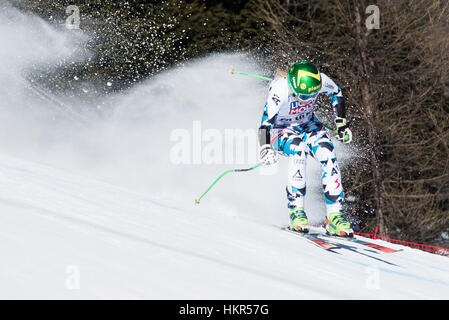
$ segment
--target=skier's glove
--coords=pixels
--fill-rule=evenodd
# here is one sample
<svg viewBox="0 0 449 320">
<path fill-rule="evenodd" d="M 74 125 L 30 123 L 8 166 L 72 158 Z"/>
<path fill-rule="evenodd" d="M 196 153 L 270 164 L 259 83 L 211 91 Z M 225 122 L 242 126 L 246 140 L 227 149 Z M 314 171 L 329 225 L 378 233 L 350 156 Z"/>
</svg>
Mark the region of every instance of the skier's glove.
<svg viewBox="0 0 449 320">
<path fill-rule="evenodd" d="M 336 117 L 335 121 L 337 129 L 337 139 L 345 143 L 350 143 L 352 140 L 352 133 L 347 124 L 347 120 L 344 118 Z"/>
<path fill-rule="evenodd" d="M 272 149 L 271 145 L 267 144 L 264 145 L 260 147 L 260 161 L 265 165 L 271 165 L 277 162 L 278 160 L 278 156 L 277 152 L 273 149 Z"/>
</svg>

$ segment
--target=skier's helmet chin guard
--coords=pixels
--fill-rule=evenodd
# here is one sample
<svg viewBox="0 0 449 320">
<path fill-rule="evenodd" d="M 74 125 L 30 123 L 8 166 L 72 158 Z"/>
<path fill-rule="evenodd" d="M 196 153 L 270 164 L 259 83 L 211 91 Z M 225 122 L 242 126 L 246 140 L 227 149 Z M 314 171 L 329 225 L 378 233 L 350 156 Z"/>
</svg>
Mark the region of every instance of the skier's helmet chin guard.
<svg viewBox="0 0 449 320">
<path fill-rule="evenodd" d="M 291 94 L 301 100 L 305 100 L 314 99 L 318 94 L 321 88 L 321 76 L 319 71 L 317 67 L 313 64 L 309 62 L 305 61 L 299 61 L 292 65 L 289 69 L 287 74 L 287 78 L 289 87 Z"/>
</svg>

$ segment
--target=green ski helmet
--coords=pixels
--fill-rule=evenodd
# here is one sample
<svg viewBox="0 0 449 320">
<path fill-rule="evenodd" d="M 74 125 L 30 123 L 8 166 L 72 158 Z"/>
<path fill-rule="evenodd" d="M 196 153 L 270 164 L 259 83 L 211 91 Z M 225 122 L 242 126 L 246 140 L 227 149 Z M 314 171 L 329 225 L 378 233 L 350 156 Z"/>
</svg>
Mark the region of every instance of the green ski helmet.
<svg viewBox="0 0 449 320">
<path fill-rule="evenodd" d="M 291 92 L 295 97 L 298 97 L 302 100 L 307 100 L 316 97 L 321 88 L 321 76 L 319 71 L 317 67 L 313 64 L 309 62 L 305 61 L 299 61 L 292 65 L 289 69 L 287 75 L 288 84 Z"/>
</svg>

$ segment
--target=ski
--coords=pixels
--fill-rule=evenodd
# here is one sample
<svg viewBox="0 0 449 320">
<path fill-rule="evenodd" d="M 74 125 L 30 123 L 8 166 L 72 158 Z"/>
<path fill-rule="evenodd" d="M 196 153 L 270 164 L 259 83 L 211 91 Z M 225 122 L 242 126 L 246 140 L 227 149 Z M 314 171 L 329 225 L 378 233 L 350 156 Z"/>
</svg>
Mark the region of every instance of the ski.
<svg viewBox="0 0 449 320">
<path fill-rule="evenodd" d="M 368 247 L 381 251 L 386 253 L 390 253 L 395 252 L 400 250 L 398 250 L 394 249 L 380 245 L 369 242 L 362 240 L 354 238 L 349 241 L 351 241 L 355 243 L 361 244 Z"/>
<path fill-rule="evenodd" d="M 343 240 L 363 245 L 386 253 L 391 253 L 399 251 L 399 250 L 394 249 L 380 245 L 374 243 L 359 239 L 351 237 L 341 237 L 335 236 L 328 234 L 323 234 L 322 236 L 336 239 Z"/>
<path fill-rule="evenodd" d="M 326 250 L 338 249 L 341 248 L 337 245 L 328 242 L 324 240 L 319 238 L 320 234 L 318 234 L 312 233 L 314 234 L 307 233 L 303 233 L 293 230 L 288 227 L 281 227 L 281 229 L 287 232 L 297 235 L 297 236 L 306 240 L 317 246 Z"/>
</svg>

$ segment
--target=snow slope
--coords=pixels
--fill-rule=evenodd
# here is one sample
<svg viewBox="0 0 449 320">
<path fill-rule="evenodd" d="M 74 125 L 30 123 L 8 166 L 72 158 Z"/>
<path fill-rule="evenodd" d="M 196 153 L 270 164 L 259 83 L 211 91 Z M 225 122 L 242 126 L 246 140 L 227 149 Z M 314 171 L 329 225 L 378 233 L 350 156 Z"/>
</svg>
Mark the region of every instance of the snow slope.
<svg viewBox="0 0 449 320">
<path fill-rule="evenodd" d="M 75 298 L 229 299 L 449 299 L 449 259 L 408 248 L 387 244 L 404 250 L 394 253 L 382 253 L 353 243 L 335 253 L 326 251 L 272 226 L 242 218 L 222 215 L 215 212 L 201 212 L 192 207 L 184 208 L 154 201 L 150 196 L 37 163 L 1 155 L 0 160 L 0 249 L 2 257 L 0 267 L 0 298 Z"/>
<path fill-rule="evenodd" d="M 53 97 L 28 82 L 26 74 L 37 65 L 84 59 L 75 48 L 87 36 L 51 26 L 35 17 L 25 16 L 10 8 L 2 8 L 0 15 L 0 189 L 0 298 L 81 298 L 224 299 L 394 299 L 449 298 L 449 259 L 407 248 L 388 255 L 353 243 L 335 253 L 327 252 L 275 227 L 284 224 L 287 218 L 285 198 L 286 159 L 281 159 L 279 166 L 271 172 L 260 168 L 251 172 L 227 175 L 196 207 L 193 202 L 220 172 L 235 167 L 247 167 L 255 163 L 256 144 L 254 133 L 259 123 L 267 90 L 267 82 L 229 74 L 231 68 L 261 74 L 270 74 L 243 54 L 222 54 L 209 56 L 163 73 L 127 92 L 106 97 L 96 103 L 67 103 L 68 97 Z M 318 164 L 309 160 L 306 209 L 312 222 L 323 221 L 324 211 Z M 336 142 L 336 149 L 340 162 L 350 161 L 355 152 Z M 235 138 L 226 141 L 227 133 L 246 131 L 246 142 L 239 147 Z M 186 146 L 185 162 L 176 162 L 176 146 Z M 322 104 L 322 110 L 330 112 L 328 105 Z M 180 136 L 188 139 L 179 145 Z"/>
</svg>

